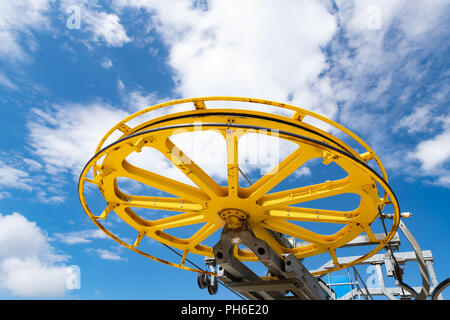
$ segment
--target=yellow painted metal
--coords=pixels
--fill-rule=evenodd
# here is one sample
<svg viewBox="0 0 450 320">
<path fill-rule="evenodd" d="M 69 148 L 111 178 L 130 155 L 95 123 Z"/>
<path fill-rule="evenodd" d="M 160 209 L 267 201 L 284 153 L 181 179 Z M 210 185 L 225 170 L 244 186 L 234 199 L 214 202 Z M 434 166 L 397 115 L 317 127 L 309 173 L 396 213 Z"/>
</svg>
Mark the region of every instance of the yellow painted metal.
<svg viewBox="0 0 450 320">
<path fill-rule="evenodd" d="M 239 219 L 246 218 L 256 236 L 264 240 L 280 255 L 292 253 L 301 258 L 328 252 L 335 263 L 335 267 L 316 273 L 319 275 L 345 268 L 365 260 L 383 248 L 394 235 L 399 223 L 399 209 L 398 202 L 388 184 L 386 172 L 375 152 L 362 140 L 343 126 L 310 111 L 281 103 L 257 99 L 230 97 L 205 97 L 173 101 L 157 105 L 140 111 L 126 118 L 111 129 L 100 142 L 95 155 L 85 167 L 80 177 L 79 196 L 84 209 L 96 225 L 112 238 L 128 248 L 156 261 L 187 270 L 208 273 L 185 266 L 187 253 L 213 257 L 212 248 L 202 243 L 226 224 L 239 226 Z M 271 135 L 275 132 L 280 138 L 296 144 L 298 148 L 269 172 L 249 187 L 239 186 L 238 150 L 239 140 L 248 133 L 254 133 L 257 128 L 264 129 L 257 133 Z M 227 186 L 221 186 L 180 150 L 170 138 L 181 129 L 188 133 L 200 130 L 213 130 L 221 134 L 226 141 L 228 181 Z M 393 225 L 387 236 L 371 251 L 350 263 L 340 265 L 335 250 L 347 243 L 363 232 L 372 240 L 376 240 L 370 226 L 378 218 L 378 211 L 386 205 L 392 205 L 394 213 Z M 334 162 L 349 174 L 344 178 L 278 192 L 269 192 L 305 163 L 313 158 L 320 158 L 325 165 Z M 196 186 L 186 184 L 132 165 L 126 159 L 132 152 L 140 153 L 144 147 L 157 150 L 182 171 Z M 347 193 L 357 194 L 360 198 L 359 208 L 349 211 L 338 211 L 297 207 L 301 203 Z M 177 264 L 160 259 L 140 250 L 139 245 L 145 236 L 182 251 L 182 261 Z M 137 231 L 137 237 L 133 244 L 126 243 L 111 232 L 100 222 L 106 219 L 111 211 L 115 212 L 120 218 Z M 121 177 L 129 178 L 175 196 L 171 197 L 162 197 L 129 195 L 118 188 L 117 179 Z M 270 106 L 290 111 L 291 116 L 241 109 L 209 109 L 207 104 L 211 101 L 254 103 L 263 108 Z M 105 210 L 97 216 L 92 213 L 86 201 L 84 188 L 85 182 L 94 183 L 98 188 L 107 202 Z M 342 140 L 304 121 L 307 116 L 325 123 L 346 134 L 366 150 L 362 153 L 357 152 Z M 294 221 L 304 221 L 343 224 L 343 228 L 331 235 L 322 235 L 296 225 Z M 163 108 L 191 102 L 192 110 L 167 114 L 131 126 L 131 122 L 142 116 Z M 309 244 L 296 248 L 286 248 L 271 236 L 267 229 L 303 240 Z M 173 215 L 155 220 L 148 220 L 137 214 L 133 208 L 143 208 L 172 211 Z M 173 236 L 165 231 L 172 228 L 202 224 L 201 228 L 188 239 Z M 250 251 L 236 249 L 236 258 L 245 261 L 256 261 L 257 257 Z M 117 129 L 121 134 L 119 138 L 104 148 L 105 143 Z M 372 159 L 376 161 L 381 176 L 364 163 Z M 224 218 L 223 212 L 241 213 L 227 215 L 228 220 Z M 87 178 L 91 171 L 93 178 Z"/>
<path fill-rule="evenodd" d="M 243 223 L 247 220 L 249 216 L 244 212 L 238 209 L 228 208 L 219 212 L 219 215 L 222 219 L 227 225 L 229 229 L 237 229 L 242 227 Z"/>
</svg>

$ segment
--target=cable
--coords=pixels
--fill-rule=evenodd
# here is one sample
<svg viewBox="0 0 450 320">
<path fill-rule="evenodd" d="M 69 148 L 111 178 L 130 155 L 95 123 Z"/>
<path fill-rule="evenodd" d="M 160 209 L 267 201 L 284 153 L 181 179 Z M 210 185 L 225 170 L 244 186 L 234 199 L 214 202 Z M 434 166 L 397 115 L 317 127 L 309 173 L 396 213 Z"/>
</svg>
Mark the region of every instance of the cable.
<svg viewBox="0 0 450 320">
<path fill-rule="evenodd" d="M 240 172 L 250 186 L 253 184 L 251 182 L 245 174 L 240 168 L 239 166 L 238 168 L 239 172 Z"/>
<path fill-rule="evenodd" d="M 422 280 L 422 289 L 418 295 L 416 291 L 417 297 L 416 295 L 416 300 L 425 300 L 427 297 L 429 292 L 430 286 L 429 274 L 426 265 L 422 252 L 419 245 L 411 233 L 403 222 L 404 221 L 400 221 L 399 227 L 405 236 L 412 246 L 414 250 L 419 267 Z"/>
<path fill-rule="evenodd" d="M 398 270 L 400 270 L 400 267 L 396 259 L 391 246 L 390 243 L 385 244 L 388 248 L 395 265 L 394 272 L 394 276 L 396 280 L 401 280 L 402 276 L 401 273 L 399 276 L 397 273 Z M 381 211 L 379 205 L 378 207 L 378 211 L 383 228 L 386 236 L 387 236 L 387 230 L 386 226 L 384 222 L 384 216 Z"/>
<path fill-rule="evenodd" d="M 397 259 L 396 259 L 391 246 L 389 242 L 388 242 L 386 246 L 387 246 L 393 261 L 395 265 L 394 270 L 394 278 L 402 283 L 403 283 L 402 278 L 401 269 L 398 263 Z M 384 216 L 380 209 L 379 205 L 378 207 L 378 211 L 386 237 L 388 235 L 386 226 L 384 222 Z M 405 294 L 404 290 L 402 286 L 400 286 L 403 296 L 405 296 Z M 396 273 L 399 272 L 400 274 Z"/>
<path fill-rule="evenodd" d="M 367 296 L 370 297 L 371 300 L 374 300 L 373 297 L 370 293 L 365 283 L 359 273 L 356 269 L 355 266 L 352 266 L 353 269 L 355 274 L 355 279 L 357 276 L 363 285 L 366 291 L 366 295 L 365 296 L 368 301 Z"/>
<path fill-rule="evenodd" d="M 432 291 L 431 299 L 434 300 L 438 300 L 439 295 L 441 294 L 444 289 L 450 285 L 450 278 L 448 278 L 443 281 L 437 286 L 435 288 L 433 292 Z"/>
<path fill-rule="evenodd" d="M 220 284 L 230 291 L 243 300 L 247 300 L 245 298 L 230 288 L 224 283 L 221 280 L 217 279 L 218 283 Z M 162 244 L 167 248 L 176 254 L 180 257 L 182 257 L 182 255 L 171 247 L 163 243 L 160 244 Z M 187 259 L 184 260 L 188 262 L 196 268 L 200 270 L 202 270 L 204 269 L 200 267 L 189 259 L 185 258 Z"/>
</svg>

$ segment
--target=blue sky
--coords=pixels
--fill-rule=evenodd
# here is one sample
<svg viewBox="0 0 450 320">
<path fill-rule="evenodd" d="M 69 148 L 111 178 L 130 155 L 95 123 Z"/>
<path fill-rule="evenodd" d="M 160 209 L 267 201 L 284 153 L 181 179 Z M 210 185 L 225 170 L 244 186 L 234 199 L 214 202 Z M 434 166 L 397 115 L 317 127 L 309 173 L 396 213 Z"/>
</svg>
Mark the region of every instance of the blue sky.
<svg viewBox="0 0 450 320">
<path fill-rule="evenodd" d="M 0 2 L 0 128 L 0 248 L 0 298 L 147 299 L 209 299 L 208 293 L 196 288 L 196 275 L 153 262 L 120 246 L 97 230 L 81 208 L 77 194 L 77 180 L 83 166 L 93 154 L 97 144 L 109 128 L 129 114 L 162 101 L 199 96 L 245 96 L 284 102 L 312 110 L 343 124 L 368 142 L 382 160 L 402 209 L 415 215 L 406 222 L 423 249 L 433 250 L 438 280 L 446 278 L 450 269 L 448 252 L 449 236 L 450 141 L 448 1 L 285 1 L 281 4 L 271 1 L 163 1 L 123 0 L 97 1 L 77 0 L 23 0 Z M 339 173 L 335 170 L 321 171 L 312 165 L 286 181 L 284 187 L 313 183 Z M 81 289 L 67 291 L 65 266 L 77 265 L 81 273 Z M 214 298 L 228 299 L 236 297 L 222 288 Z M 220 166 L 207 168 L 216 179 L 221 180 Z M 160 162 L 159 170 L 175 175 L 174 169 Z M 410 278 L 414 285 L 421 283 L 413 267 Z M 171 254 L 154 244 L 154 250 L 171 259 Z M 249 177 L 257 179 L 256 168 L 247 167 Z M 346 206 L 348 201 L 342 199 L 335 205 Z M 102 202 L 93 202 L 100 209 Z"/>
</svg>

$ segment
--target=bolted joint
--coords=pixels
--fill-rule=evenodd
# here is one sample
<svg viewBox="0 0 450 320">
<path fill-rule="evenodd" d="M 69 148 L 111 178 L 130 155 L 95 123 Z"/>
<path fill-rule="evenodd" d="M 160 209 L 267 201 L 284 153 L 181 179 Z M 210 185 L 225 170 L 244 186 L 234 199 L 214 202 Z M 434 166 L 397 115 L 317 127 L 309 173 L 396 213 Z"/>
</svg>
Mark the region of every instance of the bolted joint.
<svg viewBox="0 0 450 320">
<path fill-rule="evenodd" d="M 242 225 L 242 220 L 240 219 L 236 216 L 229 216 L 227 221 L 227 225 L 229 229 L 236 229 L 241 227 Z"/>
<path fill-rule="evenodd" d="M 219 216 L 220 216 L 222 220 L 226 222 L 228 229 L 237 229 L 242 227 L 245 220 L 246 221 L 248 217 L 246 213 L 238 209 L 233 209 L 229 208 L 231 209 L 225 209 L 219 212 Z"/>
</svg>

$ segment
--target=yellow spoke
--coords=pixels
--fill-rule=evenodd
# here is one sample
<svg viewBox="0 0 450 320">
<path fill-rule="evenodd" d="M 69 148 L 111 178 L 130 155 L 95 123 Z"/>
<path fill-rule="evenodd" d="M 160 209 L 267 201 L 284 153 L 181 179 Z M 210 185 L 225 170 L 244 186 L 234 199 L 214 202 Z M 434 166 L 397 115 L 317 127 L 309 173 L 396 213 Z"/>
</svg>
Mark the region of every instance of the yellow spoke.
<svg viewBox="0 0 450 320">
<path fill-rule="evenodd" d="M 133 245 L 131 246 L 134 247 L 138 247 L 140 244 L 142 240 L 146 234 L 145 231 L 140 231 Z"/>
<path fill-rule="evenodd" d="M 149 231 L 156 231 L 185 226 L 201 223 L 206 221 L 204 215 L 196 213 L 190 212 L 180 214 L 152 221 L 148 221 L 148 226 L 146 230 Z"/>
<path fill-rule="evenodd" d="M 361 226 L 362 227 L 364 231 L 367 235 L 370 241 L 376 243 L 381 241 L 377 239 L 371 228 L 369 223 L 362 223 Z"/>
<path fill-rule="evenodd" d="M 319 245 L 324 245 L 327 239 L 327 236 L 320 235 L 316 233 L 288 222 L 279 220 L 264 220 L 263 224 L 265 228 L 285 234 L 305 241 Z"/>
<path fill-rule="evenodd" d="M 254 198 L 256 201 L 262 197 L 292 173 L 300 167 L 307 161 L 311 159 L 312 157 L 311 153 L 307 152 L 303 147 L 297 149 L 275 167 L 270 170 L 267 174 L 262 177 L 250 187 L 248 189 L 246 192 L 250 198 Z"/>
<path fill-rule="evenodd" d="M 188 254 L 189 252 L 188 250 L 184 250 L 182 255 L 180 265 L 184 265 L 185 262 Z"/>
<path fill-rule="evenodd" d="M 238 142 L 239 136 L 235 132 L 231 130 L 227 130 L 225 138 L 226 138 L 227 152 L 227 162 L 228 184 L 228 194 L 231 196 L 237 196 L 239 188 L 239 178 L 238 155 Z"/>
<path fill-rule="evenodd" d="M 301 203 L 324 198 L 346 193 L 352 193 L 355 189 L 349 176 L 339 180 L 331 181 L 327 181 L 323 183 L 278 192 L 265 195 L 258 202 L 259 204 L 268 209 L 278 207 L 294 204 Z"/>
<path fill-rule="evenodd" d="M 331 248 L 328 251 L 332 259 L 333 263 L 335 266 L 339 266 L 340 264 L 337 257 L 336 252 L 336 250 Z"/>
<path fill-rule="evenodd" d="M 181 150 L 167 137 L 165 145 L 164 146 L 164 150 L 158 150 L 160 151 L 191 180 L 211 198 L 219 196 L 226 196 L 226 190 L 222 187 L 207 174 L 196 164 Z"/>
<path fill-rule="evenodd" d="M 126 207 L 132 207 L 154 209 L 159 210 L 180 211 L 184 212 L 189 211 L 197 211 L 201 210 L 205 207 L 201 204 L 179 198 L 163 197 L 139 196 L 127 196 L 127 202 L 121 202 L 120 204 Z"/>
<path fill-rule="evenodd" d="M 339 223 L 344 224 L 348 222 L 353 218 L 359 214 L 359 210 L 349 211 L 335 211 L 331 210 L 317 209 L 294 207 L 285 207 L 281 208 L 277 208 L 269 210 L 268 213 L 273 219 L 281 220 L 304 221 L 318 222 L 331 223 Z"/>
<path fill-rule="evenodd" d="M 102 213 L 98 216 L 95 216 L 96 219 L 106 219 L 106 218 L 111 211 L 116 207 L 117 207 L 117 203 L 114 203 L 110 202 L 106 207 Z"/>
<path fill-rule="evenodd" d="M 252 231 L 253 231 L 256 237 L 263 240 L 267 243 L 268 243 L 271 248 L 279 255 L 282 256 L 283 253 L 285 253 L 282 248 L 284 247 L 268 232 L 268 230 L 262 227 L 257 224 L 251 224 Z"/>
<path fill-rule="evenodd" d="M 221 228 L 221 226 L 214 223 L 208 222 L 201 228 L 189 239 L 188 239 L 190 247 L 194 247 L 209 237 L 214 233 Z"/>
<path fill-rule="evenodd" d="M 122 164 L 122 172 L 124 176 L 165 192 L 172 194 L 181 198 L 187 199 L 194 202 L 200 202 L 209 200 L 209 198 L 203 191 L 199 189 L 180 182 L 166 177 L 134 166 L 124 160 Z"/>
<path fill-rule="evenodd" d="M 196 109 L 199 110 L 206 109 L 206 105 L 205 105 L 204 101 L 198 100 L 199 101 L 194 101 L 193 103 Z"/>
</svg>

